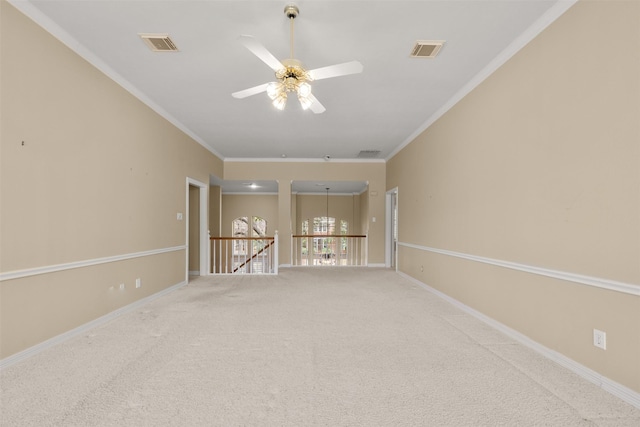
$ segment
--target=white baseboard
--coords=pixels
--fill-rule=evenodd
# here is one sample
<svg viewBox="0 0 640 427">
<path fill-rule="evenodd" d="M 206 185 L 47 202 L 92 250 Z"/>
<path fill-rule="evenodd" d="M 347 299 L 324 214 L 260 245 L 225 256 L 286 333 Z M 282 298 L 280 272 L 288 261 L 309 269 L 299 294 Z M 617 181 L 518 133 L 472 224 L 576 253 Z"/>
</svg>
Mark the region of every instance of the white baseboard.
<svg viewBox="0 0 640 427">
<path fill-rule="evenodd" d="M 384 268 L 387 266 L 383 263 L 368 263 L 367 265 L 368 267 L 379 268 Z"/>
<path fill-rule="evenodd" d="M 554 362 L 562 366 L 613 395 L 634 406 L 640 409 L 640 393 L 633 390 L 608 378 L 553 350 L 548 348 L 524 335 L 449 296 L 402 272 L 398 271 L 398 274 L 450 303 L 456 307 L 480 320 L 518 342 L 535 351 Z"/>
<path fill-rule="evenodd" d="M 191 276 L 198 276 L 200 275 L 200 271 L 198 270 L 193 270 L 195 271 L 190 271 L 187 273 Z"/>
<path fill-rule="evenodd" d="M 45 341 L 15 354 L 4 359 L 0 360 L 0 370 L 7 368 L 26 359 L 36 355 L 48 349 L 86 332 L 91 329 L 104 324 L 122 315 L 130 312 L 162 296 L 174 291 L 188 283 L 184 281 L 130 304 L 115 310 L 94 320 Z"/>
</svg>

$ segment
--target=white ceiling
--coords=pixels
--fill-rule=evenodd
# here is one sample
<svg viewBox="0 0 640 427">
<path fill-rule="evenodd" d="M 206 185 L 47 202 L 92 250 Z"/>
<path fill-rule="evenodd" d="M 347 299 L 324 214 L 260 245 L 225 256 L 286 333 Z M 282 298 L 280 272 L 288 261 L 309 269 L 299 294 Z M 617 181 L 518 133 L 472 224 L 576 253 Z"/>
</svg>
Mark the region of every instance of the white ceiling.
<svg viewBox="0 0 640 427">
<path fill-rule="evenodd" d="M 540 0 L 353 1 L 297 0 L 301 13 L 295 21 L 295 56 L 309 69 L 355 60 L 363 63 L 364 73 L 313 82 L 313 92 L 327 109 L 322 115 L 302 110 L 297 102 L 290 102 L 284 111 L 275 110 L 265 93 L 241 100 L 232 97 L 230 93 L 274 80 L 273 71 L 238 42 L 239 35 L 253 35 L 280 60 L 289 57 L 289 23 L 283 12 L 286 1 L 140 0 L 83 1 L 39 0 L 8 0 L 64 42 L 213 152 L 223 158 L 321 159 L 328 154 L 333 159 L 355 159 L 361 150 L 381 150 L 380 159 L 388 158 L 569 6 L 573 1 Z M 181 51 L 174 53 L 153 53 L 139 38 L 138 33 L 168 33 Z M 410 59 L 409 54 L 416 40 L 447 40 L 436 59 Z"/>
</svg>

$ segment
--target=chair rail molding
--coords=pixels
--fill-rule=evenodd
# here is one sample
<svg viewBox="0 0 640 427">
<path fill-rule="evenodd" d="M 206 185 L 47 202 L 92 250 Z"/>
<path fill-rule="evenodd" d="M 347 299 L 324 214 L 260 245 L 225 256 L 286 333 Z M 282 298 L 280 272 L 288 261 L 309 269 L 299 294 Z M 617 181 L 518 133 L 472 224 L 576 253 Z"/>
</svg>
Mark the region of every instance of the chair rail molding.
<svg viewBox="0 0 640 427">
<path fill-rule="evenodd" d="M 594 277 L 534 266 L 489 258 L 452 251 L 424 246 L 403 242 L 398 242 L 399 246 L 435 253 L 501 267 L 554 278 L 562 280 L 633 295 L 640 296 L 640 284 L 632 284 L 601 278 Z"/>
<path fill-rule="evenodd" d="M 85 267 L 143 257 L 172 252 L 185 250 L 187 245 L 181 245 L 172 247 L 158 249 L 132 253 L 73 262 L 12 271 L 0 273 L 0 282 L 32 276 Z"/>
</svg>

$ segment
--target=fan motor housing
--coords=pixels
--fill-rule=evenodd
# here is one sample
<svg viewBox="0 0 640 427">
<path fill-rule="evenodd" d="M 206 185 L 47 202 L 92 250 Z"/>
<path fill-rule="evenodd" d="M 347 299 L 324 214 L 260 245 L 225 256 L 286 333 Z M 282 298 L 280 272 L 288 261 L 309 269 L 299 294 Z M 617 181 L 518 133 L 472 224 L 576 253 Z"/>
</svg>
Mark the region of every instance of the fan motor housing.
<svg viewBox="0 0 640 427">
<path fill-rule="evenodd" d="M 277 79 L 282 81 L 288 87 L 294 84 L 298 84 L 303 82 L 307 82 L 312 80 L 309 75 L 307 71 L 303 68 L 301 63 L 297 60 L 293 59 L 289 59 L 281 61 L 285 67 L 284 69 L 278 71 L 275 75 Z"/>
</svg>

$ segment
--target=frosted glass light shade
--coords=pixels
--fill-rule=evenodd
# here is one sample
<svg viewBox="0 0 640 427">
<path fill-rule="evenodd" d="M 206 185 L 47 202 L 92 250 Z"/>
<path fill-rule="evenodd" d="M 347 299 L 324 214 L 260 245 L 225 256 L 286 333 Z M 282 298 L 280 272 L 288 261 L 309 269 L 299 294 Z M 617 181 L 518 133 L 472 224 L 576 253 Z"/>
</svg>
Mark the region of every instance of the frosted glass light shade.
<svg viewBox="0 0 640 427">
<path fill-rule="evenodd" d="M 304 98 L 308 97 L 311 93 L 311 86 L 306 82 L 302 82 L 298 87 L 298 91 L 297 91 L 299 96 Z"/>
<path fill-rule="evenodd" d="M 283 110 L 285 107 L 287 99 L 287 95 L 286 92 L 280 92 L 273 101 L 273 105 L 279 110 Z"/>
<path fill-rule="evenodd" d="M 281 83 L 276 82 L 272 82 L 268 84 L 266 92 L 270 99 L 275 100 L 278 96 L 280 94 L 283 92 L 283 88 Z"/>
<path fill-rule="evenodd" d="M 308 97 L 304 97 L 300 95 L 299 94 L 298 98 L 303 109 L 303 110 L 307 110 L 311 105 L 314 102 Z"/>
</svg>

